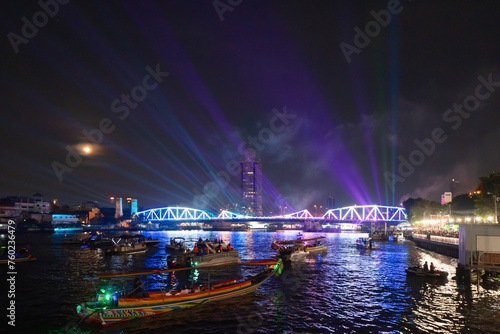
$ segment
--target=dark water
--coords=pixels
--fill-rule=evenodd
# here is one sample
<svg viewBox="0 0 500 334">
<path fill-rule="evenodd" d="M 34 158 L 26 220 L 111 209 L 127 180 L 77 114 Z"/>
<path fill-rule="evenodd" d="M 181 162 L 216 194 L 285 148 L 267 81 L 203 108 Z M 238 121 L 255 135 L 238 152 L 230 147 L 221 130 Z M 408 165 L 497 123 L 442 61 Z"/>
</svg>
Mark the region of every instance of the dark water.
<svg viewBox="0 0 500 334">
<path fill-rule="evenodd" d="M 127 271 L 166 267 L 165 243 L 172 237 L 183 237 L 194 240 L 216 236 L 230 242 L 238 249 L 243 260 L 273 258 L 275 254 L 270 245 L 273 240 L 296 238 L 297 232 L 268 233 L 263 232 L 143 232 L 148 236 L 162 240 L 158 248 L 149 249 L 146 254 L 105 256 L 102 251 L 60 245 L 65 235 L 35 234 L 17 235 L 17 245 L 29 243 L 32 255 L 39 259 L 34 262 L 17 264 L 16 291 L 16 327 L 6 327 L 7 319 L 2 311 L 1 333 L 238 333 L 381 333 L 500 333 L 500 300 L 498 292 L 473 286 L 470 290 L 459 286 L 451 279 L 444 282 L 407 277 L 404 270 L 409 266 L 427 261 L 454 275 L 457 260 L 416 248 L 409 240 L 403 243 L 380 242 L 378 250 L 366 251 L 355 249 L 355 240 L 364 234 L 325 234 L 328 252 L 285 267 L 281 276 L 271 278 L 253 294 L 173 312 L 158 316 L 130 321 L 104 328 L 79 322 L 75 307 L 80 303 L 94 299 L 92 284 L 81 277 L 92 272 Z M 0 285 L 2 289 L 1 308 L 6 310 L 6 269 L 3 265 Z M 233 269 L 240 276 L 250 274 L 243 269 Z M 314 237 L 320 234 L 304 233 L 304 237 Z"/>
</svg>

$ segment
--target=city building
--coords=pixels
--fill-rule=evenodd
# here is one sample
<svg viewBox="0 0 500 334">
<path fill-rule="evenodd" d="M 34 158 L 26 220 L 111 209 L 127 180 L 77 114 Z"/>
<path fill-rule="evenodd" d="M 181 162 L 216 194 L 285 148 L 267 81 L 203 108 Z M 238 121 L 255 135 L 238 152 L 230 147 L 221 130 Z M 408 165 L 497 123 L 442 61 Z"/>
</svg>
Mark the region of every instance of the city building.
<svg viewBox="0 0 500 334">
<path fill-rule="evenodd" d="M 330 193 L 327 199 L 327 203 L 326 208 L 328 210 L 335 209 L 335 199 L 333 195 L 331 194 Z"/>
<path fill-rule="evenodd" d="M 441 205 L 445 205 L 452 202 L 452 193 L 450 192 L 445 192 L 445 193 L 441 195 Z"/>
<path fill-rule="evenodd" d="M 262 164 L 260 160 L 255 161 L 249 158 L 246 159 L 241 161 L 240 166 L 241 185 L 242 193 L 242 210 L 247 214 L 254 216 L 263 216 L 262 205 Z"/>
<path fill-rule="evenodd" d="M 123 209 L 122 198 L 116 198 L 116 204 L 115 215 L 115 219 L 118 219 L 123 216 Z"/>
<path fill-rule="evenodd" d="M 37 193 L 30 197 L 26 196 L 11 196 L 4 198 L 0 199 L 0 214 L 6 216 L 14 217 L 18 217 L 24 213 L 37 213 L 46 214 L 50 212 L 50 203 L 43 200 L 43 195 Z"/>
<path fill-rule="evenodd" d="M 130 205 L 130 209 L 131 209 L 130 215 L 133 216 L 138 212 L 138 208 L 137 199 L 131 199 Z"/>
</svg>

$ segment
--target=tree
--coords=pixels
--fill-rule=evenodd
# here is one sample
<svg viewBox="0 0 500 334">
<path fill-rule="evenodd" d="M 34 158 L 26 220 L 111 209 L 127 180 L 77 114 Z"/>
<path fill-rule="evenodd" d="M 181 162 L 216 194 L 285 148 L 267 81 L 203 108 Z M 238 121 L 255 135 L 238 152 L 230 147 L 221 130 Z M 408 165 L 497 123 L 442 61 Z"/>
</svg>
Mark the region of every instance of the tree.
<svg viewBox="0 0 500 334">
<path fill-rule="evenodd" d="M 458 195 L 454 197 L 451 203 L 453 212 L 454 211 L 461 211 L 474 210 L 475 208 L 475 200 L 477 196 L 474 194 L 468 195 L 470 194 L 461 194 L 463 195 Z"/>
<path fill-rule="evenodd" d="M 492 216 L 495 211 L 494 196 L 499 197 L 500 195 L 500 172 L 494 172 L 486 176 L 479 178 L 480 182 L 477 188 L 477 190 L 479 193 L 475 201 L 476 213 L 481 216 Z"/>
<path fill-rule="evenodd" d="M 410 210 L 413 214 L 415 216 L 415 220 L 422 220 L 427 218 L 431 215 L 438 215 L 442 209 L 440 203 L 432 201 L 426 199 L 418 198 L 415 202 L 411 207 Z"/>
<path fill-rule="evenodd" d="M 409 198 L 403 202 L 403 207 L 406 209 L 407 219 L 409 222 L 413 222 L 414 214 L 411 210 L 411 209 L 417 202 L 422 200 L 422 198 L 416 198 L 418 199 L 413 198 Z"/>
</svg>

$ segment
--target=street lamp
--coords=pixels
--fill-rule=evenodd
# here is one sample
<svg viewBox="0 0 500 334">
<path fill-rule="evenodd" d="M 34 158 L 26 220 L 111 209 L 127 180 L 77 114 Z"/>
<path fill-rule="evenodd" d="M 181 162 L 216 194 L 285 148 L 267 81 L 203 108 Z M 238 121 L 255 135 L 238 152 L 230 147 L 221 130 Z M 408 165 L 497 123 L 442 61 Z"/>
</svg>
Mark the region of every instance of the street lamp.
<svg viewBox="0 0 500 334">
<path fill-rule="evenodd" d="M 490 192 L 486 193 L 489 194 L 493 196 L 495 208 L 495 214 L 494 219 L 495 223 L 498 223 L 497 206 L 497 202 L 500 198 L 498 197 L 494 194 Z"/>
</svg>

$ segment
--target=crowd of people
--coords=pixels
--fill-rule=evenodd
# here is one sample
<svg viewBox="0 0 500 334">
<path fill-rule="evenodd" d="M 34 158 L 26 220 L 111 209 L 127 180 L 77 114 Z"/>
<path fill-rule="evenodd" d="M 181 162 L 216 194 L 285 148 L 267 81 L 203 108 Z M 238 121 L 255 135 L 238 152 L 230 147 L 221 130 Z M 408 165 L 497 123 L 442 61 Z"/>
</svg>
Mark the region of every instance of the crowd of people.
<svg viewBox="0 0 500 334">
<path fill-rule="evenodd" d="M 416 228 L 413 233 L 416 234 L 421 234 L 434 236 L 451 237 L 457 238 L 460 236 L 459 235 L 458 231 L 448 230 L 433 228 L 434 229 L 428 228 Z"/>
</svg>

